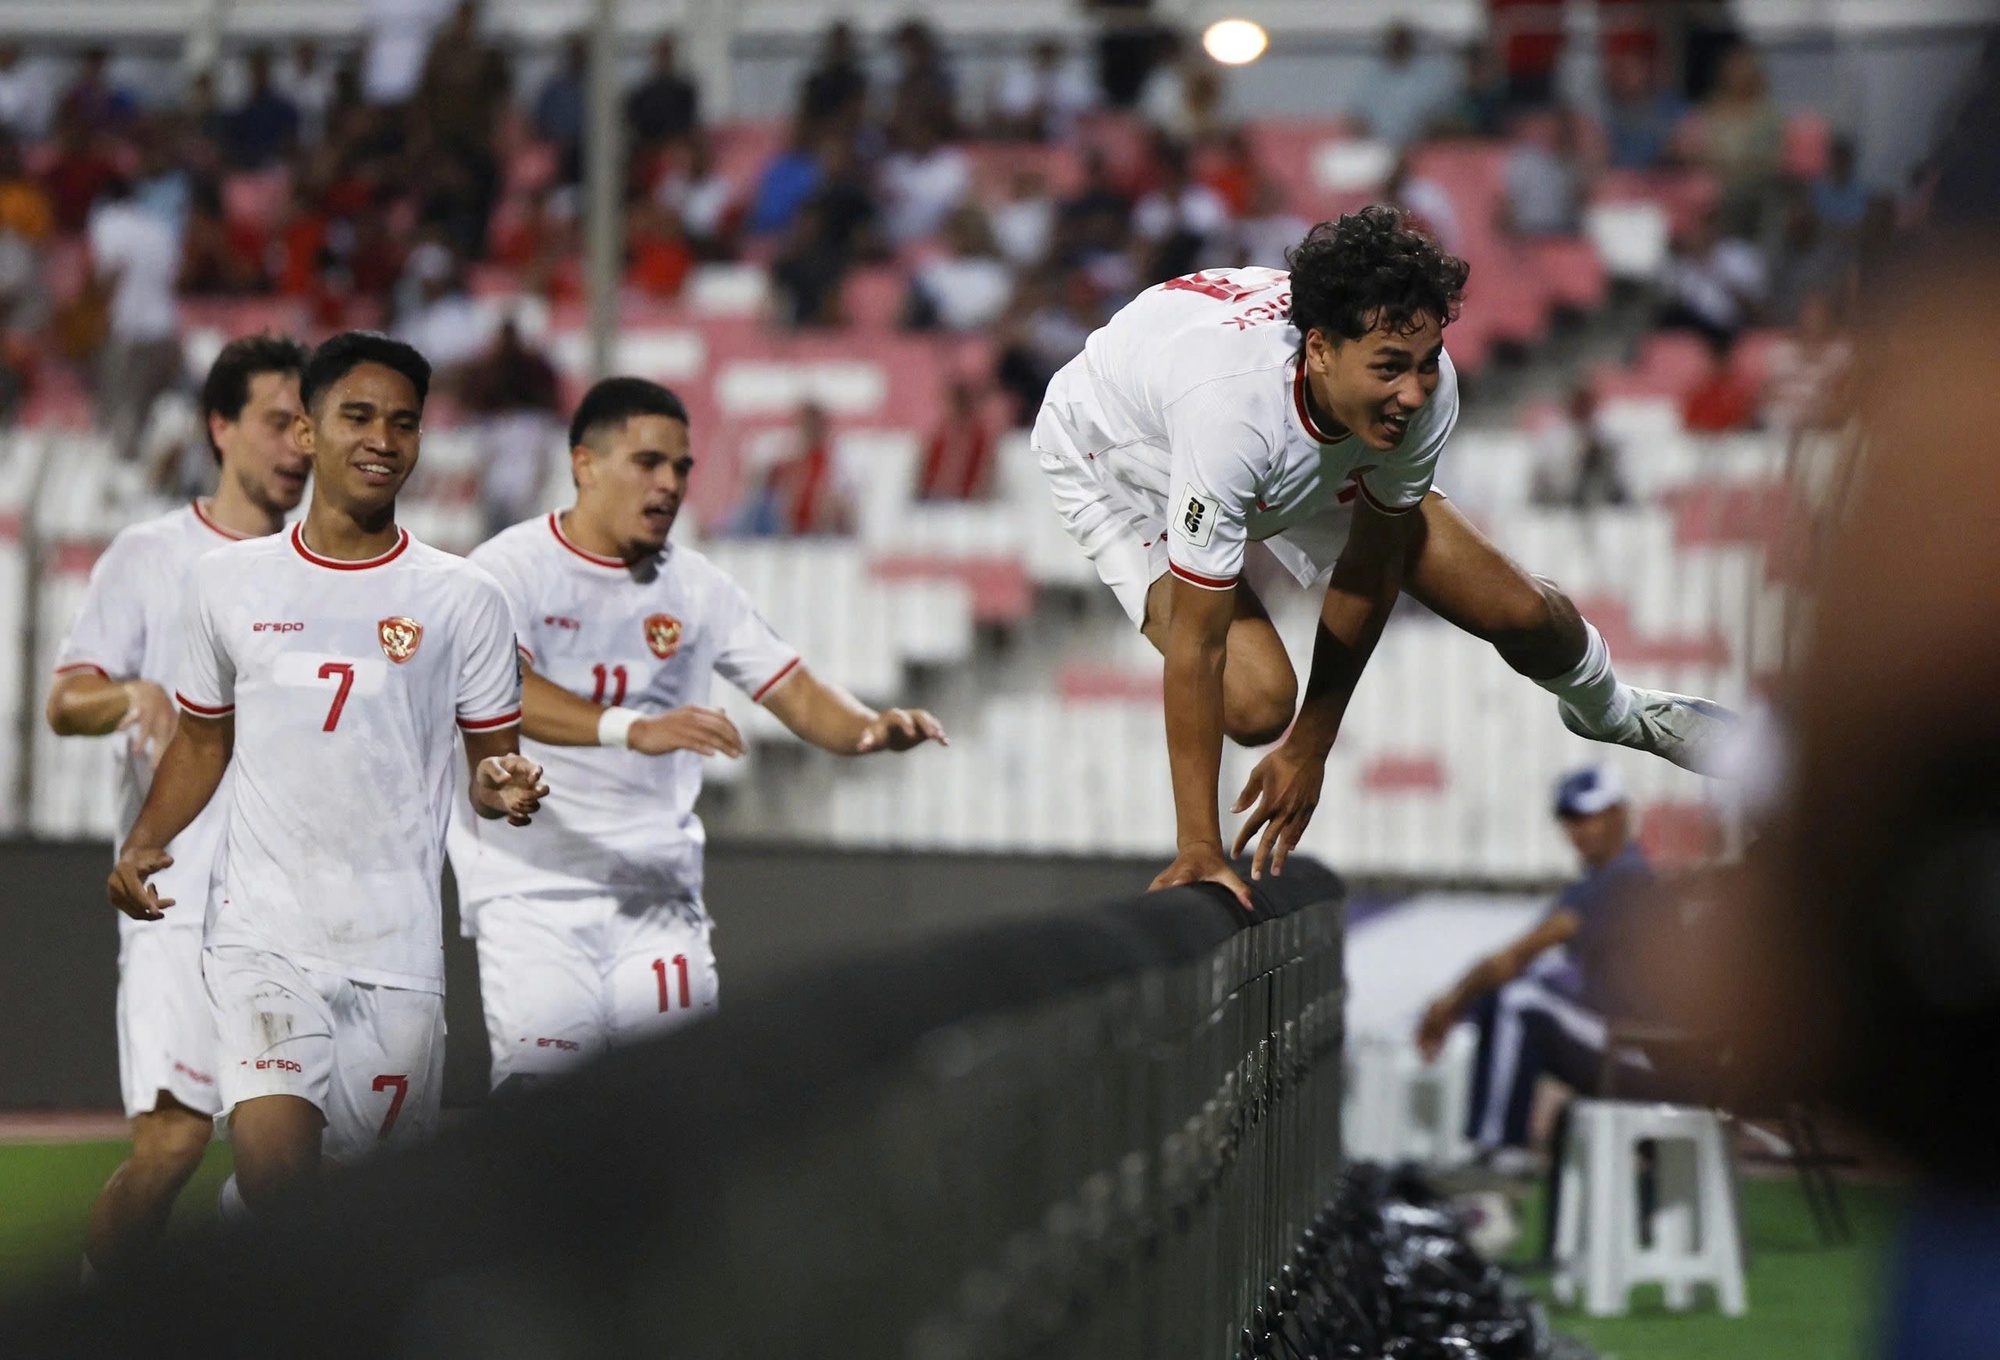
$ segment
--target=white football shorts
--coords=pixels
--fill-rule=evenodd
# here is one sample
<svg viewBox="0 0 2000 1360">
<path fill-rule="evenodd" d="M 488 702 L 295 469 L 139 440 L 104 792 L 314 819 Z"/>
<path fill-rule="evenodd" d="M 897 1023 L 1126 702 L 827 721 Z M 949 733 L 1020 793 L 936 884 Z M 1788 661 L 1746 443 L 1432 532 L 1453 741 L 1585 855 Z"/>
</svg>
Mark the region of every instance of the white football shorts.
<svg viewBox="0 0 2000 1360">
<path fill-rule="evenodd" d="M 357 1161 L 379 1146 L 420 1141 L 435 1129 L 441 1094 L 445 1048 L 443 997 L 437 993 L 376 985 L 304 968 L 277 954 L 244 946 L 218 945 L 204 950 L 203 971 L 218 1030 L 220 1108 L 225 1116 L 243 1101 L 269 1095 L 291 1095 L 310 1101 L 327 1120 L 321 1144 L 325 1156 L 342 1163 Z"/>
<path fill-rule="evenodd" d="M 216 1030 L 202 975 L 202 930 L 150 922 L 121 930 L 116 1013 L 122 1095 L 127 1117 L 154 1111 L 162 1091 L 192 1111 L 212 1115 L 218 1111 Z"/>
<path fill-rule="evenodd" d="M 683 901 L 638 907 L 608 895 L 549 894 L 495 899 L 481 904 L 474 918 L 482 999 L 492 1057 L 492 1084 L 496 1087 L 515 1075 L 535 1079 L 568 1070 L 610 1046 L 652 1037 L 713 1013 L 718 1005 L 719 983 L 711 941 L 712 923 L 699 903 Z"/>
</svg>

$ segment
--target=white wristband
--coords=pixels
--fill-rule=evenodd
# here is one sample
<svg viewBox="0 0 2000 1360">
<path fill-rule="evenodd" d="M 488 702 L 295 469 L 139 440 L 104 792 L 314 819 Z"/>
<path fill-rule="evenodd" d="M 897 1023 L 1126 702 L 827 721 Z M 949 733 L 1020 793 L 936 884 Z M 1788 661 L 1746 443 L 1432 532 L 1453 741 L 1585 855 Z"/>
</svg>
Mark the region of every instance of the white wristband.
<svg viewBox="0 0 2000 1360">
<path fill-rule="evenodd" d="M 597 731 L 598 744 L 603 747 L 623 749 L 628 748 L 630 728 L 643 716 L 639 711 L 622 707 L 611 707 L 604 710 L 599 719 Z"/>
</svg>

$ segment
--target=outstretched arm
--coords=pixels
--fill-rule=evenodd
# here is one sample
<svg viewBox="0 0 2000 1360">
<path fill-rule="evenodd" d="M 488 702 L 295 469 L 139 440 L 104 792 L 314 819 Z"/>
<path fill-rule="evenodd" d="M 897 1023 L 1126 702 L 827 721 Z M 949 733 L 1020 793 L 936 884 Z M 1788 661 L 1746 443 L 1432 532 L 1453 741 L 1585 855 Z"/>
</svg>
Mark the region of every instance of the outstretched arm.
<svg viewBox="0 0 2000 1360">
<path fill-rule="evenodd" d="M 175 900 L 161 899 L 147 878 L 174 863 L 164 848 L 187 827 L 209 802 L 223 778 L 233 751 L 233 714 L 209 718 L 186 712 L 158 765 L 146 800 L 122 848 L 106 887 L 111 904 L 136 919 L 157 920 Z"/>
<path fill-rule="evenodd" d="M 654 715 L 640 715 L 630 710 L 609 708 L 589 701 L 528 669 L 523 671 L 523 732 L 534 740 L 555 746 L 620 746 L 654 756 L 678 750 L 692 750 L 704 755 L 742 756 L 744 742 L 728 717 L 718 708 L 690 705 Z"/>
<path fill-rule="evenodd" d="M 862 755 L 880 751 L 904 751 L 928 741 L 950 744 L 938 720 L 925 710 L 893 708 L 879 713 L 862 704 L 843 688 L 818 679 L 802 664 L 798 665 L 761 699 L 766 708 L 797 736 L 817 747 L 839 755 Z"/>
<path fill-rule="evenodd" d="M 1223 852 L 1217 793 L 1223 735 L 1223 682 L 1228 634 L 1235 607 L 1235 589 L 1207 589 L 1176 575 L 1170 580 L 1163 677 L 1167 742 L 1176 811 L 1177 856 L 1173 863 L 1152 881 L 1153 890 L 1205 881 L 1226 886 L 1247 911 L 1251 906 L 1247 888 L 1229 864 Z"/>
<path fill-rule="evenodd" d="M 1574 938 L 1581 926 L 1581 917 L 1571 909 L 1557 908 L 1523 937 L 1475 964 L 1457 983 L 1432 1002 L 1420 1020 L 1416 1034 L 1417 1045 L 1426 1061 L 1436 1058 L 1453 1026 L 1485 994 L 1520 976 L 1541 952 Z"/>
<path fill-rule="evenodd" d="M 1266 864 L 1277 874 L 1309 823 L 1320 796 L 1324 766 L 1353 693 L 1399 595 L 1410 538 L 1420 517 L 1415 510 L 1394 515 L 1377 509 L 1363 497 L 1356 505 L 1348 541 L 1330 577 L 1317 629 L 1310 673 L 1297 717 L 1282 743 L 1255 766 L 1232 811 L 1251 810 L 1232 851 L 1239 856 L 1261 827 L 1252 876 L 1260 877 Z"/>
</svg>

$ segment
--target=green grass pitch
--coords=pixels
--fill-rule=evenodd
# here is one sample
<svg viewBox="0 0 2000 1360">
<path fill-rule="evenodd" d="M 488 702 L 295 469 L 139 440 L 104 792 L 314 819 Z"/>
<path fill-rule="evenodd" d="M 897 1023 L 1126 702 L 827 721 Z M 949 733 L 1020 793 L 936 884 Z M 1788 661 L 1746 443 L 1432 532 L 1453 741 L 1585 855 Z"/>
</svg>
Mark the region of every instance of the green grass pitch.
<svg viewBox="0 0 2000 1360">
<path fill-rule="evenodd" d="M 1894 1228 L 1895 1195 L 1875 1186 L 1848 1186 L 1847 1202 L 1857 1230 L 1858 1244 L 1835 1251 L 1818 1247 L 1795 1181 L 1755 1179 L 1742 1184 L 1749 1252 L 1749 1316 L 1725 1319 L 1706 1305 L 1687 1315 L 1665 1312 L 1656 1289 L 1635 1291 L 1633 1312 L 1627 1318 L 1599 1320 L 1551 1307 L 1551 1320 L 1558 1329 L 1581 1337 L 1611 1360 L 1857 1360 L 1869 1354 L 1877 1274 Z M 0 1145 L 0 1297 L 76 1279 L 87 1206 L 127 1149 L 117 1142 Z M 210 1217 L 230 1160 L 226 1145 L 216 1144 L 179 1204 L 175 1224 L 182 1226 Z M 1527 1260 L 1538 1247 L 1539 1207 L 1532 1199 L 1523 1209 L 1529 1234 L 1517 1254 Z M 1546 1295 L 1546 1277 L 1534 1277 L 1539 1290 Z"/>
</svg>

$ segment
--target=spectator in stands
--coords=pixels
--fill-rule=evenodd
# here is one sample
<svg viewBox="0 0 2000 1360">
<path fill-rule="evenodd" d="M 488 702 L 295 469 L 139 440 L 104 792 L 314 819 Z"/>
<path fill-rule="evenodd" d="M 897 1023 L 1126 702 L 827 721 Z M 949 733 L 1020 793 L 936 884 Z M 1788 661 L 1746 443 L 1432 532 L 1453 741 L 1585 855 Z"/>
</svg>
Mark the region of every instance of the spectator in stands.
<svg viewBox="0 0 2000 1360">
<path fill-rule="evenodd" d="M 39 142 L 47 136 L 55 113 L 56 97 L 55 84 L 43 62 L 24 60 L 19 43 L 0 41 L 0 127 L 22 142 Z"/>
<path fill-rule="evenodd" d="M 920 124 L 931 128 L 940 141 L 953 141 L 960 135 L 956 82 L 942 47 L 930 25 L 919 19 L 909 19 L 898 25 L 890 37 L 896 64 L 896 74 L 886 121 L 889 128 L 907 128 Z"/>
<path fill-rule="evenodd" d="M 461 369 L 485 351 L 493 341 L 494 330 L 489 318 L 468 294 L 462 261 L 448 243 L 435 234 L 410 252 L 398 290 L 399 304 L 395 335 L 415 347 L 430 361 L 442 387 L 455 385 Z"/>
<path fill-rule="evenodd" d="M 948 384 L 944 415 L 926 443 L 919 472 L 917 494 L 920 501 L 984 499 L 989 495 L 995 439 L 981 412 L 980 391 L 971 383 L 959 378 Z"/>
<path fill-rule="evenodd" d="M 11 132 L 0 128 L 0 336 L 11 340 L 36 334 L 47 320 L 48 299 L 43 277 L 44 248 L 53 231 L 54 215 L 46 190 L 23 170 L 18 143 Z M 22 378 L 10 391 L 17 398 L 26 382 Z M 22 377 L 11 364 L 6 371 Z"/>
<path fill-rule="evenodd" d="M 890 243 L 898 249 L 936 234 L 953 211 L 969 198 L 972 187 L 971 163 L 962 148 L 944 143 L 940 124 L 933 119 L 909 115 L 893 128 L 897 148 L 880 164 L 879 179 L 885 233 Z"/>
<path fill-rule="evenodd" d="M 1658 57 L 1644 50 L 1624 49 L 1606 54 L 1605 74 L 1607 100 L 1604 130 L 1608 146 L 1608 162 L 1614 168 L 1645 171 L 1664 167 L 1675 154 L 1676 139 L 1689 111 L 1685 100 L 1660 82 Z"/>
<path fill-rule="evenodd" d="M 1227 131 L 1197 150 L 1200 180 L 1221 199 L 1232 219 L 1239 219 L 1250 211 L 1261 174 L 1261 170 L 1244 130 L 1237 128 Z"/>
<path fill-rule="evenodd" d="M 1720 206 L 1726 231 L 1755 240 L 1761 239 L 1769 218 L 1773 216 L 1783 157 L 1784 121 L 1770 95 L 1756 50 L 1742 43 L 1725 57 L 1718 84 L 1702 106 L 1700 145 L 1703 164 L 1718 177 L 1722 190 Z"/>
<path fill-rule="evenodd" d="M 248 294 L 265 284 L 259 254 L 242 249 L 224 215 L 220 193 L 212 181 L 198 179 L 192 186 L 188 213 L 181 235 L 182 240 L 179 289 L 190 296 L 220 296 Z"/>
<path fill-rule="evenodd" d="M 1303 240 L 1312 225 L 1289 208 L 1283 184 L 1268 176 L 1259 176 L 1250 211 L 1236 227 L 1240 261 L 1244 265 L 1286 270 L 1289 251 Z"/>
<path fill-rule="evenodd" d="M 366 102 L 378 106 L 401 106 L 416 94 L 435 32 L 451 11 L 453 0 L 367 0 L 366 25 L 367 43 L 364 56 L 362 89 Z"/>
<path fill-rule="evenodd" d="M 481 459 L 480 504 L 486 537 L 527 518 L 540 509 L 552 455 L 561 448 L 565 429 L 557 373 L 547 358 L 522 340 L 516 321 L 511 315 L 504 321 L 490 348 L 467 366 L 462 382 L 463 402 L 473 415 Z"/>
<path fill-rule="evenodd" d="M 1097 83 L 1107 106 L 1124 111 L 1135 107 L 1152 72 L 1161 64 L 1178 59 L 1178 34 L 1150 16 L 1151 0 L 1086 0 L 1085 9 L 1094 12 L 1099 22 L 1096 50 Z"/>
<path fill-rule="evenodd" d="M 171 140 L 173 129 L 169 118 L 163 115 L 136 120 L 129 147 L 134 163 L 133 177 L 135 198 L 141 206 L 161 217 L 178 234 L 182 231 L 188 214 L 196 168 L 187 165 Z"/>
<path fill-rule="evenodd" d="M 1167 142 L 1155 152 L 1160 183 L 1133 207 L 1132 230 L 1144 253 L 1137 282 L 1144 286 L 1220 263 L 1226 255 L 1231 214 L 1217 192 L 1192 177 L 1188 153 L 1181 147 Z"/>
<path fill-rule="evenodd" d="M 1505 209 L 1510 230 L 1521 236 L 1574 235 L 1579 229 L 1582 203 L 1587 195 L 1587 171 L 1580 154 L 1574 115 L 1562 108 L 1549 114 L 1521 119 L 1504 171 Z"/>
<path fill-rule="evenodd" d="M 779 321 L 799 328 L 838 325 L 841 289 L 853 258 L 838 244 L 834 227 L 824 206 L 816 199 L 807 201 L 794 215 L 783 245 L 770 267 L 771 281 L 777 295 Z"/>
<path fill-rule="evenodd" d="M 228 165 L 238 170 L 258 170 L 289 154 L 299 137 L 301 115 L 296 105 L 273 85 L 272 55 L 268 48 L 253 48 L 248 57 L 249 90 L 242 104 L 225 115 L 221 125 L 223 157 Z"/>
<path fill-rule="evenodd" d="M 912 277 L 908 313 L 911 326 L 917 329 L 941 328 L 958 332 L 978 331 L 996 322 L 1008 306 L 1014 290 L 1014 274 L 1001 258 L 985 217 L 976 205 L 968 202 L 955 210 L 944 229 L 945 252 L 919 266 Z"/>
<path fill-rule="evenodd" d="M 1011 177 L 1006 198 L 992 210 L 989 220 L 1002 257 L 1019 270 L 1036 268 L 1048 258 L 1055 239 L 1058 208 L 1048 191 L 1046 178 L 1040 171 L 1022 168 Z"/>
<path fill-rule="evenodd" d="M 329 127 L 329 117 L 335 101 L 337 72 L 324 59 L 318 43 L 310 37 L 297 40 L 287 59 L 275 72 L 275 86 L 295 107 L 299 115 L 299 140 L 303 145 L 316 147 L 325 140 Z"/>
<path fill-rule="evenodd" d="M 1106 320 L 1103 293 L 1088 269 L 1073 268 L 1032 281 L 1017 292 L 1015 307 L 995 332 L 1001 348 L 997 369 L 998 386 L 1014 400 L 1013 425 L 1024 428 L 1032 425 L 1052 376 L 1081 351 L 1090 333 Z"/>
<path fill-rule="evenodd" d="M 816 124 L 804 116 L 794 120 L 786 146 L 766 165 L 753 192 L 746 228 L 753 236 L 769 236 L 788 230 L 797 214 L 819 188 L 823 175 L 816 144 L 820 139 Z"/>
<path fill-rule="evenodd" d="M 1122 257 L 1130 234 L 1131 200 L 1118 182 L 1103 151 L 1094 145 L 1085 149 L 1084 179 L 1076 194 L 1060 205 L 1057 224 L 1057 252 L 1062 264 L 1090 267 L 1103 258 Z"/>
<path fill-rule="evenodd" d="M 1697 383 L 1682 399 L 1682 424 L 1690 431 L 1707 435 L 1748 430 L 1756 422 L 1761 394 L 1734 362 L 1731 344 L 1712 336 L 1705 337 L 1710 349 L 1710 362 Z"/>
<path fill-rule="evenodd" d="M 1198 49 L 1189 49 L 1177 33 L 1168 33 L 1162 40 L 1173 59 L 1162 59 L 1153 69 L 1139 98 L 1138 112 L 1152 130 L 1161 137 L 1184 144 L 1194 144 L 1224 132 L 1228 121 L 1227 94 L 1219 68 Z"/>
<path fill-rule="evenodd" d="M 1552 1075 L 1581 1095 L 1596 1091 L 1609 1018 L 1638 1018 L 1632 952 L 1620 948 L 1660 896 L 1654 874 L 1633 835 L 1629 798 L 1610 766 L 1579 768 L 1563 777 L 1556 789 L 1555 814 L 1586 868 L 1584 876 L 1563 891 L 1545 917 L 1525 935 L 1483 959 L 1425 1009 L 1414 1038 L 1425 1060 L 1435 1059 L 1458 1022 L 1471 1018 L 1480 1028 L 1469 1133 L 1497 1166 L 1513 1160 L 1499 1150 L 1527 1148 L 1534 1091 L 1540 1075 Z"/>
<path fill-rule="evenodd" d="M 111 54 L 105 47 L 91 47 L 84 52 L 77 75 L 62 96 L 57 112 L 58 117 L 69 121 L 93 134 L 117 132 L 137 113 L 137 102 L 129 91 L 113 82 L 109 73 Z"/>
<path fill-rule="evenodd" d="M 1589 383 L 1580 383 L 1572 390 L 1565 414 L 1538 435 L 1531 498 L 1538 504 L 1581 509 L 1628 503 L 1630 496 L 1621 471 L 1617 447 L 1606 437 L 1598 422 L 1596 396 Z"/>
<path fill-rule="evenodd" d="M 1398 156 L 1384 187 L 1381 201 L 1400 210 L 1409 216 L 1449 253 L 1458 254 L 1462 252 L 1463 236 L 1456 207 L 1448 192 L 1435 180 L 1416 171 L 1409 155 Z"/>
<path fill-rule="evenodd" d="M 73 116 L 57 115 L 57 155 L 41 175 L 50 196 L 58 231 L 66 235 L 83 231 L 94 202 L 119 175 L 118 166 L 106 149 L 105 140 Z"/>
<path fill-rule="evenodd" d="M 558 178 L 565 184 L 578 183 L 582 172 L 582 146 L 587 123 L 589 46 L 586 34 L 574 33 L 565 38 L 560 66 L 544 83 L 536 97 L 531 120 L 536 137 L 555 148 L 558 158 Z"/>
<path fill-rule="evenodd" d="M 1047 143 L 1069 141 L 1080 118 L 1095 105 L 1096 91 L 1087 74 L 1072 60 L 1059 39 L 1045 36 L 1036 40 L 1027 56 L 1012 58 L 1003 71 L 995 95 L 990 124 L 990 134 L 1001 139 Z"/>
<path fill-rule="evenodd" d="M 1508 85 L 1508 103 L 1515 108 L 1536 108 L 1546 106 L 1554 101 L 1556 76 L 1566 42 L 1562 8 L 1545 0 L 1487 0 L 1489 31 L 1502 50 Z"/>
<path fill-rule="evenodd" d="M 656 201 L 679 216 L 682 229 L 698 260 L 731 260 L 736 254 L 735 239 L 740 214 L 734 183 L 717 169 L 710 140 L 699 132 L 688 140 L 686 157 L 670 162 L 655 192 Z"/>
<path fill-rule="evenodd" d="M 1852 286 L 1858 251 L 1855 236 L 1830 230 L 1822 224 L 1808 191 L 1801 185 L 1787 196 L 1785 225 L 1772 269 L 1768 319 L 1779 326 L 1796 324 L 1805 299 L 1814 295 L 1844 296 Z"/>
<path fill-rule="evenodd" d="M 1802 301 L 1794 331 L 1772 346 L 1762 409 L 1767 426 L 1784 433 L 1836 428 L 1845 422 L 1849 404 L 1854 354 L 1853 345 L 1837 325 L 1834 297 L 1822 293 L 1809 295 Z"/>
<path fill-rule="evenodd" d="M 830 25 L 823 39 L 818 60 L 802 83 L 798 114 L 807 126 L 837 125 L 853 132 L 866 110 L 869 88 L 868 74 L 860 61 L 851 24 L 839 19 Z"/>
<path fill-rule="evenodd" d="M 1408 23 L 1396 20 L 1385 31 L 1382 50 L 1365 73 L 1346 109 L 1349 115 L 1367 127 L 1375 138 L 1401 150 L 1419 139 L 1432 122 L 1450 113 L 1457 85 L 1449 65 L 1436 58 L 1419 54 L 1416 33 Z"/>
<path fill-rule="evenodd" d="M 1657 322 L 1663 327 L 1692 329 L 1727 349 L 1754 317 L 1767 292 L 1767 275 L 1761 254 L 1749 241 L 1723 236 L 1721 213 L 1711 210 L 1676 242 L 1663 273 L 1663 306 Z"/>
<path fill-rule="evenodd" d="M 1842 135 L 1834 138 L 1830 146 L 1826 170 L 1812 181 L 1809 192 L 1812 209 L 1821 229 L 1835 238 L 1851 240 L 1858 234 L 1871 197 L 1868 190 L 1857 178 L 1855 144 L 1850 136 Z"/>
<path fill-rule="evenodd" d="M 851 532 L 854 516 L 850 497 L 839 481 L 825 409 L 809 400 L 801 405 L 791 451 L 771 467 L 742 524 L 744 531 L 762 535 L 805 536 Z"/>
<path fill-rule="evenodd" d="M 511 72 L 503 52 L 480 34 L 481 7 L 477 0 L 460 0 L 448 25 L 439 31 L 424 63 L 415 99 L 441 149 L 462 160 L 490 161 L 495 126 L 511 90 Z"/>
<path fill-rule="evenodd" d="M 651 198 L 643 198 L 634 203 L 627 211 L 628 285 L 651 296 L 663 299 L 677 297 L 697 262 L 695 251 L 685 235 L 679 215 Z"/>
<path fill-rule="evenodd" d="M 1502 135 L 1508 110 L 1508 93 L 1506 67 L 1500 47 L 1489 40 L 1471 45 L 1463 56 L 1464 69 L 1460 84 L 1450 104 L 1432 121 L 1430 134 L 1492 138 Z"/>
<path fill-rule="evenodd" d="M 699 93 L 694 82 L 678 70 L 676 42 L 671 34 L 664 34 L 655 42 L 653 66 L 647 76 L 627 97 L 624 114 L 636 148 L 643 152 L 688 138 L 700 126 Z"/>
<path fill-rule="evenodd" d="M 130 461 L 138 458 L 141 436 L 156 399 L 182 379 L 182 355 L 175 288 L 180 268 L 180 238 L 169 224 L 134 201 L 131 181 L 114 177 L 89 215 L 87 231 L 93 276 L 110 291 L 106 338 L 99 356 L 96 397 L 100 423 L 120 457 Z"/>
</svg>

